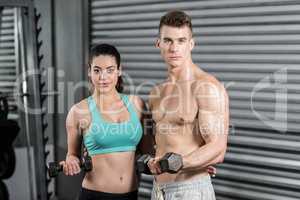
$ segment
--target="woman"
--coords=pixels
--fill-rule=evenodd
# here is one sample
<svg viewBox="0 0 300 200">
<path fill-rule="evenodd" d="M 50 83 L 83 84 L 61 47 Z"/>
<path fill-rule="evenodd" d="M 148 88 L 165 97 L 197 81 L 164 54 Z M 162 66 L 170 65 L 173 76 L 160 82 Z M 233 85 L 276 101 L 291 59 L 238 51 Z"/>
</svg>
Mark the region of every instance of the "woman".
<svg viewBox="0 0 300 200">
<path fill-rule="evenodd" d="M 82 136 L 85 147 L 92 159 L 93 169 L 85 174 L 79 199 L 81 200 L 94 199 L 119 199 L 117 200 L 137 199 L 137 179 L 135 171 L 135 153 L 138 143 L 145 147 L 146 143 L 141 141 L 143 130 L 141 122 L 143 115 L 144 103 L 138 96 L 129 95 L 122 94 L 122 85 L 120 59 L 120 55 L 115 47 L 107 44 L 100 44 L 91 49 L 89 61 L 88 73 L 93 89 L 92 95 L 76 104 L 69 111 L 66 122 L 68 149 L 66 160 L 62 162 L 65 175 L 74 175 L 80 172 L 79 160 Z"/>
</svg>

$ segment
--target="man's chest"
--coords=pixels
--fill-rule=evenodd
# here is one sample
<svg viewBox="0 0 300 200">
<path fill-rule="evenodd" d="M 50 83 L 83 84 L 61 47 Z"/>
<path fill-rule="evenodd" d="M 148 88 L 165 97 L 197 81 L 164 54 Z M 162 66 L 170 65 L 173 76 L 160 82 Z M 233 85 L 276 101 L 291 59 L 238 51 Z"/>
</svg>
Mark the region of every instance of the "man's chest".
<svg viewBox="0 0 300 200">
<path fill-rule="evenodd" d="M 195 97 L 189 84 L 175 84 L 173 85 L 168 85 L 164 87 L 159 90 L 159 94 L 152 100 L 152 117 L 156 123 L 163 121 L 171 123 L 177 123 L 181 124 L 186 123 L 192 123 L 196 117 L 198 110 L 197 102 Z"/>
</svg>

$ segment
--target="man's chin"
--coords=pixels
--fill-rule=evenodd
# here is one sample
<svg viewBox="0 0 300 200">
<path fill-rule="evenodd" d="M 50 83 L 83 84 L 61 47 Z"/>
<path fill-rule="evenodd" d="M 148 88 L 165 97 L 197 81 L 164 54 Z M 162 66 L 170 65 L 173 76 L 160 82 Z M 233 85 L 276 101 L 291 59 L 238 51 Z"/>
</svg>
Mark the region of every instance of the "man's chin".
<svg viewBox="0 0 300 200">
<path fill-rule="evenodd" d="M 176 61 L 172 61 L 168 63 L 172 69 L 178 68 L 182 66 L 182 62 Z"/>
</svg>

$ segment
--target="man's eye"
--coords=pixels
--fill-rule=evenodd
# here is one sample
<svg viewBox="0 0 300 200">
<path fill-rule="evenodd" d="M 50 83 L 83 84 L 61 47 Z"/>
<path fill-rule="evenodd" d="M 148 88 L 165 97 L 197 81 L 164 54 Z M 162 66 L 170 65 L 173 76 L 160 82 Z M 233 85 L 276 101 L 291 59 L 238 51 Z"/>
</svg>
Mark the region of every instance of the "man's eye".
<svg viewBox="0 0 300 200">
<path fill-rule="evenodd" d="M 99 73 L 99 70 L 98 69 L 94 69 L 95 74 L 96 73 Z"/>
</svg>

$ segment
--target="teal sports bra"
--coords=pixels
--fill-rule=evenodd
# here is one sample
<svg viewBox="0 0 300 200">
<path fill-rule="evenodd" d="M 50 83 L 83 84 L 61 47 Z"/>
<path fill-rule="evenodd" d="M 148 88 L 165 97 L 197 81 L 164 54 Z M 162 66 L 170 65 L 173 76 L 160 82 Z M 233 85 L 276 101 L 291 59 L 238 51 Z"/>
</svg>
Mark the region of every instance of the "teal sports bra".
<svg viewBox="0 0 300 200">
<path fill-rule="evenodd" d="M 134 106 L 130 103 L 128 95 L 119 94 L 125 106 L 129 112 L 130 116 L 128 121 L 118 123 L 114 122 L 108 122 L 103 119 L 96 105 L 95 101 L 91 95 L 87 98 L 89 110 L 91 113 L 92 120 L 90 126 L 90 127 L 83 137 L 84 143 L 89 155 L 103 154 L 115 152 L 134 151 L 136 150 L 136 147 L 142 137 L 143 132 L 142 127 Z"/>
</svg>

